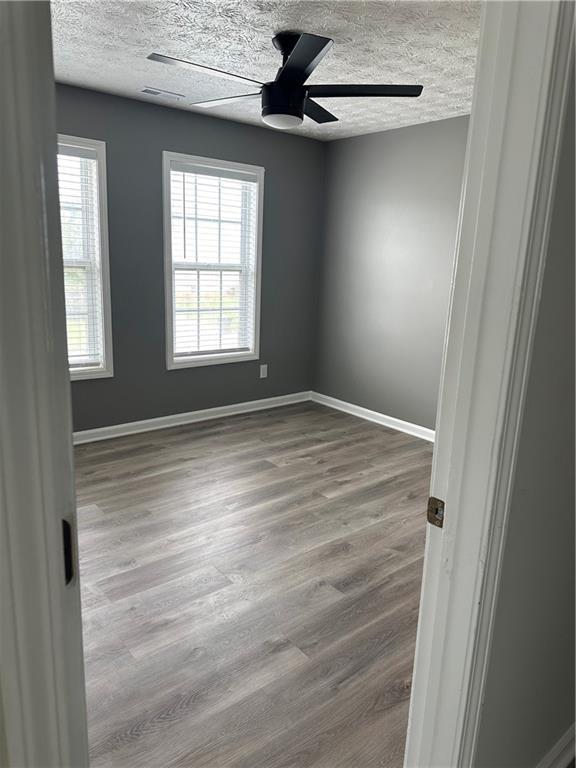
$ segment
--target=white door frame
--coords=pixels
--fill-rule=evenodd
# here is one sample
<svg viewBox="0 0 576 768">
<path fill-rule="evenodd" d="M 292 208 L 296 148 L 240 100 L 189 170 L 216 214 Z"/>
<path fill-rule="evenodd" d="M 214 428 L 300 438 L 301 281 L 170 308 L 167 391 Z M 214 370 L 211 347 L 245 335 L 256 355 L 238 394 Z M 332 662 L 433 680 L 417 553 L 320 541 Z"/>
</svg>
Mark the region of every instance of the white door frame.
<svg viewBox="0 0 576 768">
<path fill-rule="evenodd" d="M 446 501 L 446 527 L 428 532 L 413 692 L 405 762 L 411 768 L 467 766 L 472 764 L 525 387 L 545 257 L 550 206 L 566 87 L 573 9 L 571 3 L 491 2 L 485 7 L 474 106 L 467 151 L 466 174 L 444 364 L 431 491 Z M 75 523 L 68 372 L 66 362 L 61 254 L 56 187 L 56 142 L 49 10 L 46 2 L 0 3 L 0 86 L 7 109 L 1 110 L 0 157 L 0 465 L 1 604 L 0 686 L 9 766 L 88 766 L 78 579 L 65 588 L 62 560 L 61 518 Z"/>
<path fill-rule="evenodd" d="M 479 57 L 468 143 L 449 320 L 444 355 L 430 494 L 445 501 L 444 529 L 428 528 L 413 685 L 405 760 L 406 768 L 441 768 L 473 765 L 482 700 L 531 351 L 547 249 L 549 222 L 570 69 L 573 65 L 573 3 L 548 2 L 489 2 L 484 7 Z"/>
<path fill-rule="evenodd" d="M 70 390 L 66 346 L 63 278 L 57 184 L 54 96 L 49 4 L 42 2 L 0 2 L 0 301 L 0 689 L 0 764 L 25 767 L 88 766 L 79 586 L 77 576 L 66 587 L 63 560 L 62 520 L 68 520 L 75 534 L 75 506 L 71 440 Z"/>
</svg>

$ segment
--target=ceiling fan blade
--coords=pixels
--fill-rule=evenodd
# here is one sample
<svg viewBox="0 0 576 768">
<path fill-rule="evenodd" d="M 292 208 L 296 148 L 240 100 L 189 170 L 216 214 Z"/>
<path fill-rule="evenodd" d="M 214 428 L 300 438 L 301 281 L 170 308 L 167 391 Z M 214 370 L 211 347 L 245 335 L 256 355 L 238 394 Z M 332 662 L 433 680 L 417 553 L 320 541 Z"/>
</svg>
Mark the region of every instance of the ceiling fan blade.
<svg viewBox="0 0 576 768">
<path fill-rule="evenodd" d="M 308 95 L 315 98 L 322 97 L 419 97 L 423 89 L 423 85 L 387 85 L 369 84 L 365 85 L 361 84 L 356 85 L 352 84 L 336 84 L 332 85 L 312 85 L 307 88 Z"/>
<path fill-rule="evenodd" d="M 332 39 L 303 32 L 287 57 L 276 78 L 276 82 L 285 83 L 294 83 L 303 84 L 309 77 L 333 44 Z"/>
<path fill-rule="evenodd" d="M 338 121 L 338 118 L 315 102 L 309 99 L 307 99 L 305 103 L 304 110 L 305 115 L 306 115 L 317 123 L 321 124 Z"/>
<path fill-rule="evenodd" d="M 253 79 L 207 66 L 198 64 L 185 60 L 152 52 L 147 58 L 154 61 L 197 71 L 205 74 L 209 74 L 223 78 L 241 82 L 248 82 L 262 86 L 261 82 Z"/>
<path fill-rule="evenodd" d="M 249 99 L 260 96 L 260 91 L 255 93 L 245 94 L 234 96 L 215 99 L 199 102 L 192 102 L 187 106 L 193 106 L 205 108 L 209 108 L 216 107 L 243 101 Z"/>
</svg>

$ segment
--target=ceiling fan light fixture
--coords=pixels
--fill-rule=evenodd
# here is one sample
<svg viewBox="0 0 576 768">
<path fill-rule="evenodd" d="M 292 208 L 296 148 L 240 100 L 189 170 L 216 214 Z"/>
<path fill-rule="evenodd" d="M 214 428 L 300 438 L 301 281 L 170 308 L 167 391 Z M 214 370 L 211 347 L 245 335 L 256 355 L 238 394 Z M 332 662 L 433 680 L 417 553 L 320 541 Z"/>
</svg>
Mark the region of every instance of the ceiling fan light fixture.
<svg viewBox="0 0 576 768">
<path fill-rule="evenodd" d="M 304 88 L 300 85 L 291 83 L 287 86 L 280 85 L 276 82 L 264 83 L 262 90 L 262 108 L 261 115 L 264 123 L 279 130 L 288 130 L 302 125 L 304 113 L 304 104 L 306 96 Z"/>
<path fill-rule="evenodd" d="M 283 130 L 288 130 L 299 127 L 303 121 L 303 117 L 295 114 L 273 113 L 268 114 L 262 114 L 263 122 L 276 129 Z"/>
</svg>

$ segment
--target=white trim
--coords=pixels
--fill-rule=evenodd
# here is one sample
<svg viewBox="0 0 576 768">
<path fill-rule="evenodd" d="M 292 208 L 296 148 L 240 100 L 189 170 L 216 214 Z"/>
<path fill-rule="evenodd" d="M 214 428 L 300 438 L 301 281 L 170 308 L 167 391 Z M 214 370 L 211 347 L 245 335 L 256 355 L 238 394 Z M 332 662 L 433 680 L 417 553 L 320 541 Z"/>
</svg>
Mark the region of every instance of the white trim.
<svg viewBox="0 0 576 768">
<path fill-rule="evenodd" d="M 279 407 L 302 402 L 314 402 L 431 442 L 434 442 L 434 431 L 427 428 L 404 421 L 312 391 L 302 391 L 302 392 L 204 409 L 88 430 L 74 432 L 74 444 L 76 445 L 178 426 Z"/>
<path fill-rule="evenodd" d="M 5 108 L 0 133 L 0 417 L 0 601 L 0 642 L 1 750 L 9 766 L 89 766 L 88 753 L 79 578 L 65 586 L 62 545 L 62 519 L 71 523 L 75 542 L 76 511 L 71 443 L 70 386 L 66 350 L 65 311 L 57 179 L 54 89 L 49 6 L 47 2 L 0 3 L 0 90 Z"/>
<path fill-rule="evenodd" d="M 243 351 L 245 352 L 215 354 L 176 358 L 175 357 L 169 369 L 175 369 L 208 366 L 231 363 L 253 361 L 259 359 L 259 352 Z"/>
<path fill-rule="evenodd" d="M 105 378 L 112 378 L 114 375 L 112 367 L 109 368 L 105 367 L 86 367 L 84 368 L 69 368 L 70 380 L 73 381 L 87 380 Z"/>
<path fill-rule="evenodd" d="M 542 37 L 545 29 L 548 35 L 541 53 L 542 75 L 534 142 L 529 160 L 531 173 L 528 179 L 528 191 L 521 232 L 520 249 L 524 249 L 524 275 L 518 270 L 516 288 L 516 328 L 511 324 L 509 341 L 510 379 L 507 392 L 502 391 L 500 455 L 492 467 L 494 496 L 492 502 L 492 531 L 486 535 L 485 570 L 480 598 L 475 643 L 471 646 L 472 662 L 470 685 L 463 722 L 461 755 L 464 759 L 475 754 L 482 709 L 482 699 L 490 654 L 511 501 L 532 353 L 548 247 L 570 76 L 574 66 L 574 4 L 568 2 L 557 4 L 556 14 L 547 10 L 543 19 L 522 19 L 525 28 Z M 525 117 L 520 115 L 514 129 L 519 132 L 524 131 Z M 511 244 L 505 236 L 501 240 L 501 253 L 505 253 Z M 536 51 L 525 49 L 526 61 L 532 63 Z M 520 68 L 526 77 L 529 68 L 521 63 Z M 518 192 L 512 181 L 510 195 Z"/>
<path fill-rule="evenodd" d="M 108 211 L 107 196 L 107 179 L 106 146 L 105 141 L 67 135 L 58 134 L 58 145 L 90 150 L 96 154 L 98 173 L 98 196 L 99 214 L 100 248 L 101 294 L 103 325 L 103 365 L 97 367 L 75 368 L 69 368 L 71 380 L 81 380 L 113 377 L 113 355 L 111 305 L 111 293 L 109 255 Z"/>
<path fill-rule="evenodd" d="M 163 210 L 164 269 L 165 321 L 166 370 L 174 370 L 192 367 L 210 366 L 215 364 L 244 362 L 259 359 L 260 353 L 261 280 L 262 262 L 264 180 L 265 171 L 263 167 L 216 159 L 182 154 L 163 150 L 162 158 Z M 254 311 L 254 333 L 253 348 L 244 352 L 224 352 L 220 354 L 197 355 L 177 358 L 174 354 L 173 319 L 173 289 L 172 272 L 170 170 L 174 162 L 194 168 L 201 167 L 211 171 L 235 172 L 257 182 L 257 206 Z"/>
<path fill-rule="evenodd" d="M 182 163 L 182 170 L 186 166 L 194 165 L 195 166 L 204 167 L 207 171 L 212 170 L 217 175 L 219 170 L 234 172 L 238 172 L 238 176 L 250 180 L 255 176 L 259 176 L 264 173 L 264 168 L 260 166 L 213 158 L 204 157 L 169 151 L 164 151 L 162 155 L 168 155 L 171 161 Z"/>
<path fill-rule="evenodd" d="M 354 404 L 337 399 L 333 397 L 312 391 L 309 398 L 314 402 L 342 411 L 349 414 L 399 431 L 422 439 L 430 442 L 434 442 L 435 436 L 434 430 L 389 416 Z"/>
<path fill-rule="evenodd" d="M 558 741 L 543 758 L 539 762 L 537 768 L 567 768 L 575 756 L 575 727 L 574 723 L 562 736 Z"/>
<path fill-rule="evenodd" d="M 161 417 L 88 430 L 79 431 L 74 433 L 74 445 L 152 431 L 209 420 L 305 402 L 311 400 L 309 391 L 302 392 L 250 401 Z"/>
<path fill-rule="evenodd" d="M 497 595 L 532 342 L 547 248 L 548 224 L 569 71 L 573 3 L 492 2 L 484 4 L 478 68 L 469 133 L 463 198 L 436 433 L 431 492 L 447 503 L 444 529 L 428 528 L 414 674 L 404 766 L 473 766 Z"/>
</svg>

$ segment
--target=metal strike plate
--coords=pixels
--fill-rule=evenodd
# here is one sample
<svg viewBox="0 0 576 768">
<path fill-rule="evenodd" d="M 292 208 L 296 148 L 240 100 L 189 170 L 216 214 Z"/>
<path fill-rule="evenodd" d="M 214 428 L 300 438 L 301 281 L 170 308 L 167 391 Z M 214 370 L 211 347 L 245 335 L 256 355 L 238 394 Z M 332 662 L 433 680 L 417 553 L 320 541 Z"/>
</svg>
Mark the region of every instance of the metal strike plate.
<svg viewBox="0 0 576 768">
<path fill-rule="evenodd" d="M 444 501 L 435 497 L 430 497 L 428 501 L 427 514 L 427 519 L 429 523 L 442 529 L 444 520 L 444 513 L 445 505 Z"/>
</svg>

